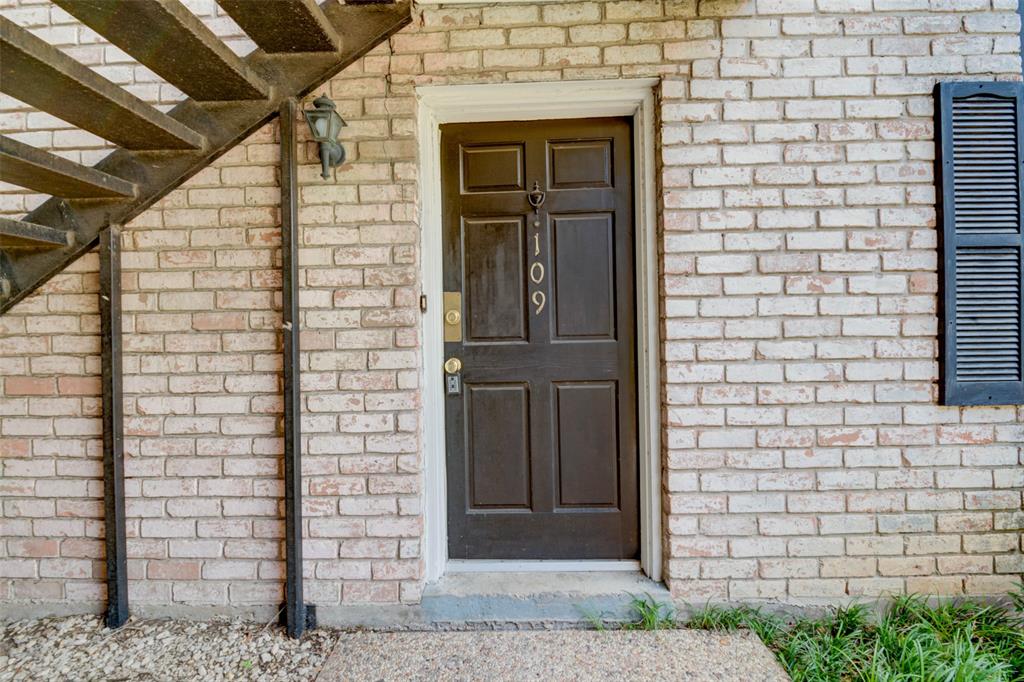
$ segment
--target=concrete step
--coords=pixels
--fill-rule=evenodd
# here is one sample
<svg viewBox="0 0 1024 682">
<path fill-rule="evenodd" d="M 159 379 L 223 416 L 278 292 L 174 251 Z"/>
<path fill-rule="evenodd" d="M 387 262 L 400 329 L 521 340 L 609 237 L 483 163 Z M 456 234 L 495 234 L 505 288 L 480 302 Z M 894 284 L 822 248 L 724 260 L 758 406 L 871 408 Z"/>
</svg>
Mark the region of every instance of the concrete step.
<svg viewBox="0 0 1024 682">
<path fill-rule="evenodd" d="M 426 618 L 435 623 L 496 624 L 512 624 L 538 626 L 566 625 L 586 623 L 596 620 L 622 622 L 635 618 L 632 602 L 637 598 L 649 597 L 657 602 L 671 604 L 671 595 L 663 584 L 656 583 L 639 572 L 614 571 L 610 572 L 472 572 L 450 574 L 425 589 L 422 604 Z"/>
</svg>

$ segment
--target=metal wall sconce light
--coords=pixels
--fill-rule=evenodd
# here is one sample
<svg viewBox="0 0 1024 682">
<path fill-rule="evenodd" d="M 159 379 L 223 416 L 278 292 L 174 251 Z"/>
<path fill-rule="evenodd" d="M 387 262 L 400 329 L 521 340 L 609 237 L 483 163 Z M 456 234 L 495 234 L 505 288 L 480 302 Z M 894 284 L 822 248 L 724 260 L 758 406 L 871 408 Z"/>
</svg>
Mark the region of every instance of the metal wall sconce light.
<svg viewBox="0 0 1024 682">
<path fill-rule="evenodd" d="M 303 112 L 315 142 L 319 143 L 319 155 L 321 160 L 322 170 L 321 177 L 326 180 L 330 178 L 329 169 L 334 168 L 344 163 L 346 156 L 344 148 L 337 139 L 342 127 L 348 125 L 337 112 L 335 103 L 324 94 L 312 101 L 316 109 L 307 110 Z"/>
</svg>

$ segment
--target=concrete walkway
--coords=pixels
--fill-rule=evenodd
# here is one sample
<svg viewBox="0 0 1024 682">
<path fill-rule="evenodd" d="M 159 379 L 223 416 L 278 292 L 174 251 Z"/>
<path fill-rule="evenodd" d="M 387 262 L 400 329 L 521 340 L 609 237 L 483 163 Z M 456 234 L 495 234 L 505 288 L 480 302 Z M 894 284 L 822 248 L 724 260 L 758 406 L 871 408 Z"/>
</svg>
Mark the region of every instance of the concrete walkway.
<svg viewBox="0 0 1024 682">
<path fill-rule="evenodd" d="M 410 682 L 415 681 L 446 682 L 595 681 L 624 682 L 636 680 L 703 682 L 785 682 L 789 679 L 772 655 L 752 633 L 718 633 L 692 630 L 632 631 L 558 630 L 554 631 L 386 632 L 343 633 L 317 678 L 317 682 Z"/>
</svg>

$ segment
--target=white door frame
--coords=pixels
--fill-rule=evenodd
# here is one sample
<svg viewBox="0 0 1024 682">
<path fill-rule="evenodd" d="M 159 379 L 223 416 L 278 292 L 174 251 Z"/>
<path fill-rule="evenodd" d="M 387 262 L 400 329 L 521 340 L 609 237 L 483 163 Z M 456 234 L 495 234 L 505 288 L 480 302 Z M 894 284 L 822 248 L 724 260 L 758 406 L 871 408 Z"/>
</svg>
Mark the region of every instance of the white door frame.
<svg viewBox="0 0 1024 682">
<path fill-rule="evenodd" d="M 445 423 L 442 367 L 444 350 L 441 312 L 442 288 L 442 197 L 439 126 L 443 123 L 530 120 L 616 116 L 632 116 L 634 124 L 637 332 L 637 369 L 641 551 L 640 567 L 653 581 L 662 580 L 662 483 L 660 404 L 659 322 L 654 114 L 656 78 L 603 81 L 579 81 L 422 86 L 416 88 L 420 181 L 420 210 L 423 292 L 429 305 L 423 319 L 423 355 L 422 370 L 425 526 L 423 544 L 427 581 L 435 581 L 448 570 Z M 586 570 L 588 562 L 557 562 L 568 570 Z M 531 562 L 514 562 L 524 570 L 532 570 Z"/>
</svg>

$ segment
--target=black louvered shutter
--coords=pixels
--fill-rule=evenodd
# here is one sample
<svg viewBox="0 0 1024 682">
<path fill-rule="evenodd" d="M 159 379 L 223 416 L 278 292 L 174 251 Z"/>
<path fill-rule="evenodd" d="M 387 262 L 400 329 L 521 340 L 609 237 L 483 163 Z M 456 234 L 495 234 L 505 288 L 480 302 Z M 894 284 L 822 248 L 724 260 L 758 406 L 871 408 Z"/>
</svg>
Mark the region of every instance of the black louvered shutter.
<svg viewBox="0 0 1024 682">
<path fill-rule="evenodd" d="M 1024 88 L 1020 82 L 977 82 L 973 83 L 942 83 L 937 86 L 936 103 L 938 144 L 939 194 L 942 222 L 944 327 L 942 364 L 945 405 L 1024 404 L 1024 230 L 1022 226 L 1022 155 Z"/>
</svg>

